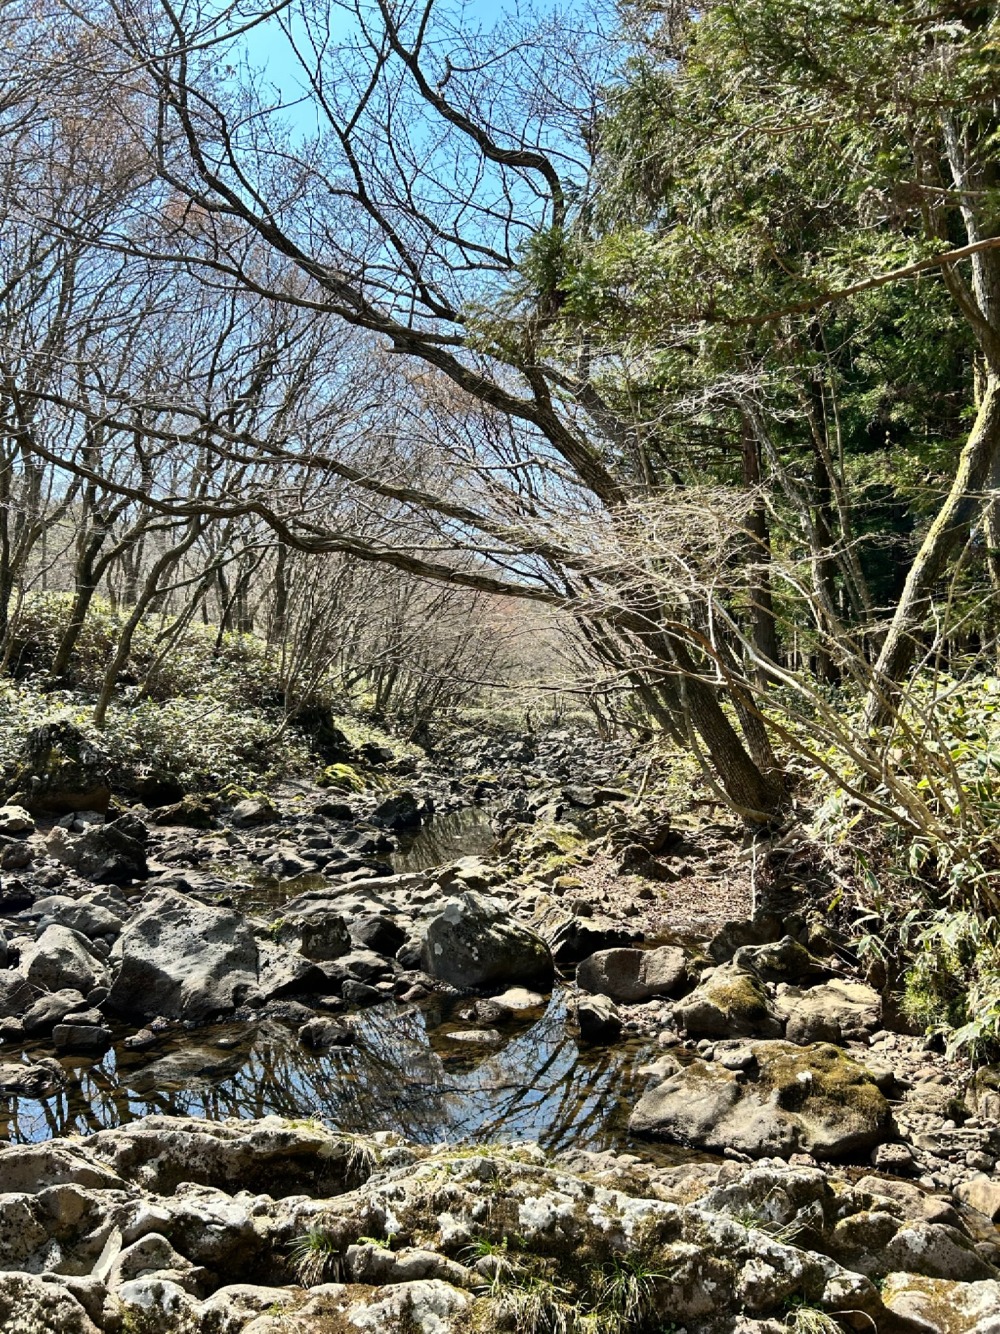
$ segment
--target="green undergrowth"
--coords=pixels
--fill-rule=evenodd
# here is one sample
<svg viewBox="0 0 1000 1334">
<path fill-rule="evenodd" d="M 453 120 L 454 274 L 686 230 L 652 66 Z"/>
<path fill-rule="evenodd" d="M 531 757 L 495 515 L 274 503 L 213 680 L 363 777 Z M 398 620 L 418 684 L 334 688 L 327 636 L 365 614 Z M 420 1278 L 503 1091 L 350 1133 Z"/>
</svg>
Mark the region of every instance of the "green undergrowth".
<svg viewBox="0 0 1000 1334">
<path fill-rule="evenodd" d="M 891 734 L 870 739 L 883 770 L 874 776 L 833 747 L 822 753 L 824 761 L 841 776 L 839 782 L 819 767 L 805 772 L 801 792 L 815 809 L 811 831 L 835 871 L 829 911 L 848 921 L 854 947 L 877 983 L 898 990 L 903 1014 L 916 1028 L 942 1035 L 953 1054 L 965 1054 L 977 1062 L 1000 1057 L 1000 937 L 995 926 L 1000 906 L 1000 679 L 989 674 L 965 679 L 930 675 L 911 684 Z M 845 713 L 861 702 L 844 698 Z"/>
<path fill-rule="evenodd" d="M 129 693 L 159 702 L 175 699 L 204 697 L 230 708 L 270 708 L 281 704 L 278 655 L 257 635 L 227 632 L 220 635 L 217 626 L 192 623 L 174 638 L 171 617 L 149 616 L 135 630 L 130 655 L 119 681 L 119 689 L 127 697 Z M 16 619 L 7 671 L 16 679 L 50 685 L 50 667 L 70 616 L 71 596 L 65 593 L 43 593 L 27 598 Z M 87 695 L 97 692 L 131 607 L 115 607 L 104 598 L 94 598 L 80 633 L 66 675 L 56 684 Z"/>
<path fill-rule="evenodd" d="M 45 692 L 32 682 L 0 681 L 0 773 L 8 787 L 14 782 L 19 754 L 28 731 L 44 723 L 65 719 L 82 728 L 107 756 L 115 790 L 138 794 L 151 783 L 171 783 L 188 792 L 216 792 L 223 788 L 257 789 L 290 774 L 307 772 L 316 765 L 307 742 L 290 731 L 278 736 L 278 719 L 261 709 L 241 708 L 200 695 L 179 697 L 159 702 L 117 703 L 110 708 L 105 729 L 99 732 L 91 726 L 91 703 L 70 692 Z"/>
<path fill-rule="evenodd" d="M 139 625 L 103 729 L 97 731 L 90 722 L 108 660 L 112 656 L 129 610 L 94 598 L 65 676 L 56 681 L 49 669 L 70 616 L 71 598 L 65 593 L 45 593 L 28 598 L 17 616 L 6 674 L 0 677 L 0 781 L 11 791 L 25 734 L 43 723 L 64 719 L 84 729 L 107 758 L 116 793 L 144 797 L 156 789 L 227 795 L 259 790 L 289 776 L 307 776 L 334 790 L 352 794 L 372 785 L 371 766 L 360 754 L 366 746 L 390 751 L 394 758 L 422 754 L 419 747 L 395 737 L 365 718 L 353 716 L 320 694 L 309 709 L 326 717 L 356 755 L 349 763 L 327 764 L 309 736 L 287 719 L 279 653 L 254 634 L 220 633 L 215 625 L 191 624 L 175 635 L 171 619 L 152 615 Z"/>
</svg>

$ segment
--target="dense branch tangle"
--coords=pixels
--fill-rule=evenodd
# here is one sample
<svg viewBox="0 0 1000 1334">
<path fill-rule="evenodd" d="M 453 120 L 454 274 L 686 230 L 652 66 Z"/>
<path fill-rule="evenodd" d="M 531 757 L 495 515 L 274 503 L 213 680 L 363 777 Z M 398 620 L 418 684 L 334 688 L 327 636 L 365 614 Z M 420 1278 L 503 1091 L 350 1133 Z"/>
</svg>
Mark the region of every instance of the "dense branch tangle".
<svg viewBox="0 0 1000 1334">
<path fill-rule="evenodd" d="M 109 152 L 79 151 L 98 188 L 88 210 L 18 195 L 14 205 L 65 252 L 66 293 L 80 293 L 79 273 L 108 297 L 38 307 L 52 335 L 7 358 L 8 488 L 22 497 L 22 521 L 5 537 L 4 566 L 13 569 L 38 525 L 38 466 L 58 481 L 48 504 L 80 496 L 77 595 L 84 604 L 102 570 L 129 564 L 133 592 L 177 545 L 184 563 L 222 532 L 254 549 L 221 604 L 241 604 L 264 530 L 275 544 L 276 626 L 288 624 L 285 574 L 291 554 L 338 555 L 489 596 L 509 596 L 570 612 L 656 721 L 708 754 L 732 802 L 757 819 L 775 812 L 782 790 L 758 700 L 797 657 L 825 683 L 864 682 L 878 714 L 919 646 L 924 614 L 997 481 L 993 235 L 980 205 L 993 185 L 976 147 L 990 137 L 934 84 L 927 60 L 954 39 L 855 16 L 844 45 L 883 42 L 896 61 L 877 86 L 896 100 L 861 129 L 846 93 L 869 95 L 856 67 L 833 68 L 823 27 L 818 65 L 768 0 L 746 9 L 755 58 L 746 60 L 728 6 L 711 6 L 697 25 L 673 15 L 665 53 L 645 34 L 664 100 L 630 138 L 643 159 L 629 184 L 630 235 L 618 236 L 603 197 L 618 176 L 607 90 L 621 72 L 616 47 L 579 20 L 479 32 L 428 1 L 211 5 L 152 0 L 143 8 L 109 2 L 107 10 L 64 20 L 78 43 L 56 44 L 73 108 L 90 107 Z M 891 590 L 857 524 L 843 420 L 864 398 L 853 354 L 872 325 L 912 316 L 899 284 L 927 272 L 966 325 L 964 346 L 933 297 L 957 363 L 977 339 L 986 376 L 980 414 L 946 506 L 912 569 L 871 679 Z M 900 143 L 925 145 L 877 226 L 857 230 L 861 136 L 891 137 L 907 115 Z M 721 535 L 713 566 L 663 519 L 671 507 L 695 528 L 700 495 Z M 282 46 L 300 91 L 282 102 L 246 41 Z M 144 321 L 129 323 L 114 294 L 127 288 Z M 955 433 L 962 413 L 951 402 L 932 425 Z M 720 497 L 742 486 L 738 524 Z M 155 525 L 157 547 L 133 559 Z M 642 218 L 637 176 L 652 198 Z"/>
</svg>

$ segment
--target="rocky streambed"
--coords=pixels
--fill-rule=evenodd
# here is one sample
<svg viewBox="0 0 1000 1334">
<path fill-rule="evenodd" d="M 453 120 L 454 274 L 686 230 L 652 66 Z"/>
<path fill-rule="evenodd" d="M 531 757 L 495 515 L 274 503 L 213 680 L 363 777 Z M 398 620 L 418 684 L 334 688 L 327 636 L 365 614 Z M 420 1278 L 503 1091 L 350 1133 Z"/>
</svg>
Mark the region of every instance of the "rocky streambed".
<svg viewBox="0 0 1000 1334">
<path fill-rule="evenodd" d="M 12 803 L 0 811 L 0 1111 L 9 1147 L 0 1147 L 0 1329 L 108 1331 L 423 1331 L 746 1331 L 865 1329 L 975 1334 L 1000 1332 L 1000 1071 L 969 1072 L 900 1027 L 800 891 L 780 886 L 742 915 L 739 840 L 709 829 L 674 830 L 616 786 L 613 758 L 592 753 L 589 785 L 573 784 L 572 747 L 563 745 L 545 771 L 515 755 L 486 778 L 478 755 L 467 780 L 426 766 L 350 799 L 303 785 L 222 805 L 189 798 L 166 807 L 41 813 Z"/>
</svg>

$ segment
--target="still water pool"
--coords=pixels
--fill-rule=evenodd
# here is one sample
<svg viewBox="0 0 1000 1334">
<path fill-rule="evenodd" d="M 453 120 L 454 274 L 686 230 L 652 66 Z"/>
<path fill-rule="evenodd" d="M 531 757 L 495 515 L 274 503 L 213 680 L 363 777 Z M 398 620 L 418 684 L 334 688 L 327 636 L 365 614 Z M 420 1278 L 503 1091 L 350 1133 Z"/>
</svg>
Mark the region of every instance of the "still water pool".
<svg viewBox="0 0 1000 1334">
<path fill-rule="evenodd" d="M 389 857 L 395 872 L 413 872 L 441 866 L 465 856 L 487 856 L 494 851 L 498 839 L 490 823 L 492 811 L 489 807 L 469 806 L 454 812 L 436 815 L 418 829 L 398 835 L 398 850 Z"/>
<path fill-rule="evenodd" d="M 546 1148 L 613 1148 L 624 1144 L 628 1114 L 645 1081 L 637 1070 L 652 1054 L 648 1043 L 625 1044 L 608 1050 L 582 1048 L 567 1030 L 565 994 L 557 990 L 543 1010 L 500 1029 L 492 1047 L 475 1046 L 451 1036 L 470 1027 L 447 1007 L 385 1004 L 353 1014 L 355 1045 L 317 1054 L 300 1046 L 292 1029 L 276 1022 L 224 1026 L 164 1036 L 159 1047 L 139 1055 L 119 1046 L 98 1063 L 66 1063 L 67 1087 L 44 1099 L 0 1098 L 0 1141 L 26 1142 L 64 1134 L 85 1134 L 153 1113 L 190 1115 L 208 1118 L 317 1115 L 336 1128 L 358 1133 L 392 1129 L 417 1142 L 537 1140 Z"/>
</svg>

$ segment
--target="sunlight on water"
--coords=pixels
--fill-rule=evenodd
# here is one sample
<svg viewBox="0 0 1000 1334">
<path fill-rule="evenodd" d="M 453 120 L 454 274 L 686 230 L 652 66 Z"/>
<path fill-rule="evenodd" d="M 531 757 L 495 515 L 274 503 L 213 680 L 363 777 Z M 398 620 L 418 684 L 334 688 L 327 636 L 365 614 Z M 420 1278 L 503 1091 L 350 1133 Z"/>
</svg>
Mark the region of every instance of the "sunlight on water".
<svg viewBox="0 0 1000 1334">
<path fill-rule="evenodd" d="M 500 1045 L 489 1050 L 451 1041 L 447 1034 L 470 1026 L 439 1011 L 388 1004 L 354 1014 L 355 1045 L 318 1054 L 303 1049 L 291 1029 L 276 1023 L 218 1026 L 191 1034 L 166 1036 L 159 1049 L 139 1055 L 121 1049 L 97 1063 L 68 1065 L 68 1087 L 46 1099 L 0 1099 L 5 1137 L 20 1143 L 68 1133 L 84 1134 L 152 1113 L 192 1115 L 212 1119 L 279 1114 L 296 1117 L 316 1115 L 337 1128 L 357 1133 L 391 1129 L 419 1142 L 536 1139 L 549 1149 L 571 1147 L 609 1148 L 621 1143 L 629 1110 L 642 1084 L 635 1069 L 649 1057 L 649 1044 L 626 1045 L 608 1051 L 581 1049 L 566 1028 L 565 997 L 558 992 L 536 1020 L 504 1027 Z M 238 1043 L 229 1051 L 219 1041 Z"/>
</svg>

